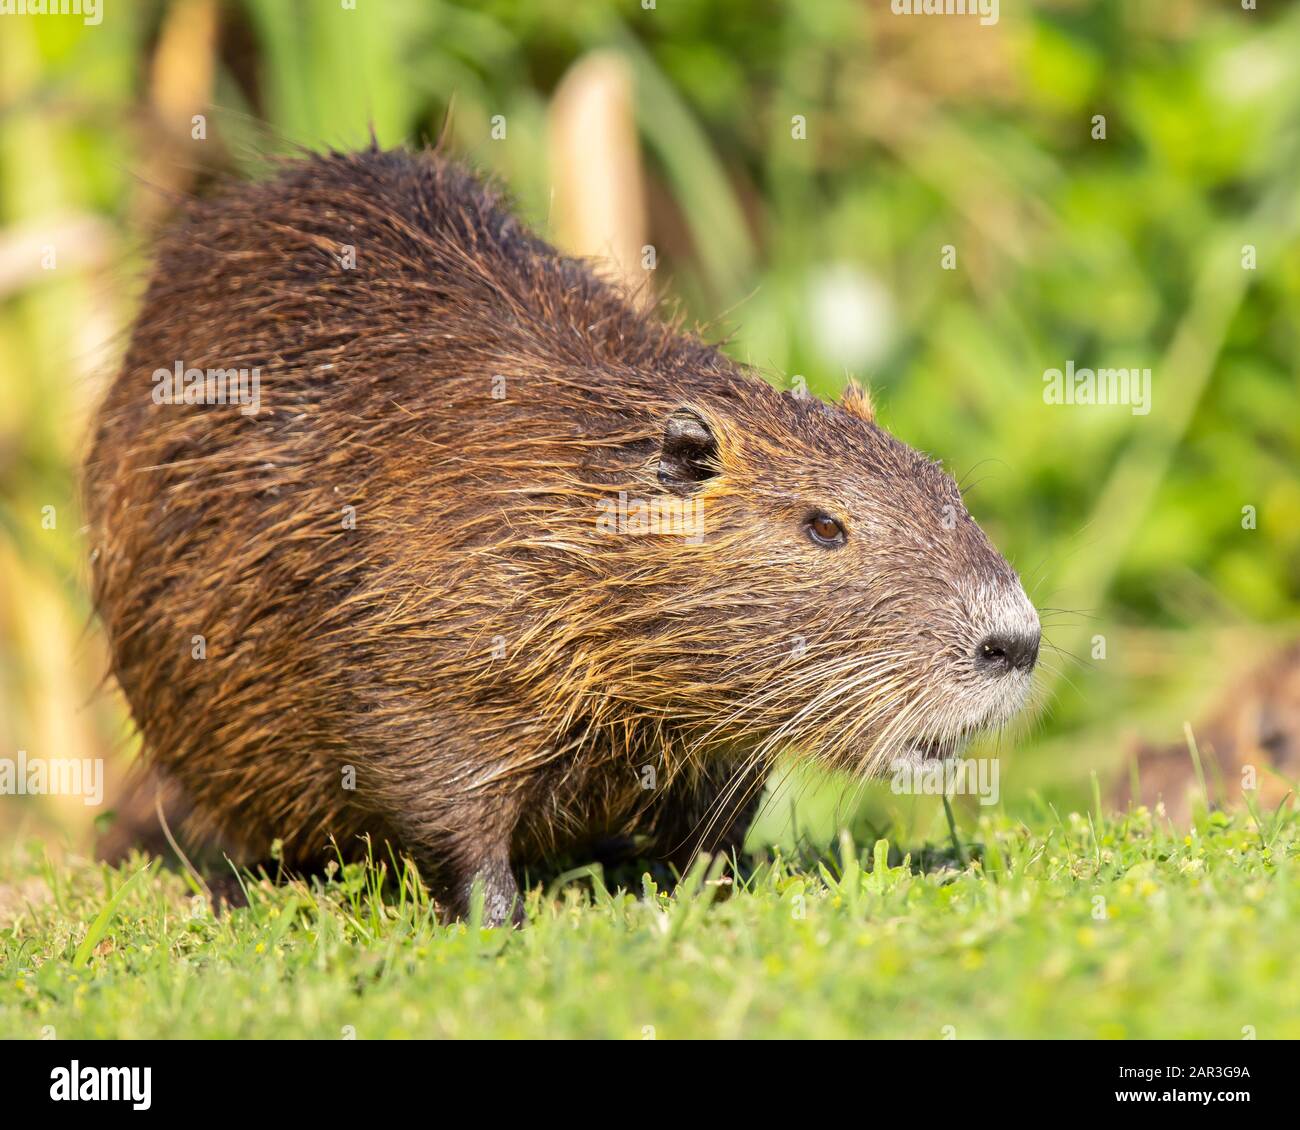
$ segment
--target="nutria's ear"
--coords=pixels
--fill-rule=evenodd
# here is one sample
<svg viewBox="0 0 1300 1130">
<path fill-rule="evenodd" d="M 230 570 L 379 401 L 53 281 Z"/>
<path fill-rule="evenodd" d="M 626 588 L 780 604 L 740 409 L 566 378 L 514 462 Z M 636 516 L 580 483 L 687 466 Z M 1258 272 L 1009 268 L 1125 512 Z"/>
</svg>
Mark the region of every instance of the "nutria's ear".
<svg viewBox="0 0 1300 1130">
<path fill-rule="evenodd" d="M 842 393 L 841 407 L 845 410 L 870 423 L 875 423 L 875 414 L 869 391 L 851 378 Z"/>
<path fill-rule="evenodd" d="M 717 457 L 717 442 L 709 426 L 699 414 L 688 408 L 681 408 L 669 415 L 666 421 L 658 471 L 658 480 L 666 489 L 679 494 L 686 494 L 697 484 L 718 474 Z"/>
</svg>

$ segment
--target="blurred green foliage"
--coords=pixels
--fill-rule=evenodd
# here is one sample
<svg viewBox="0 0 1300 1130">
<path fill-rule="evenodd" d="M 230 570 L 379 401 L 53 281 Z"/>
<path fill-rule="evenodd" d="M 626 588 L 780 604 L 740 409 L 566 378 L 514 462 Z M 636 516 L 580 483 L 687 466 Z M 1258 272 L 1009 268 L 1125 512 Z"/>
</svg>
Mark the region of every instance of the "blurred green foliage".
<svg viewBox="0 0 1300 1130">
<path fill-rule="evenodd" d="M 145 228 L 161 214 L 147 183 L 175 169 L 237 169 L 282 146 L 413 142 L 437 139 L 502 180 L 544 234 L 550 210 L 547 100 L 569 66 L 590 49 L 615 48 L 633 67 L 660 292 L 672 296 L 778 384 L 801 375 L 815 392 L 834 396 L 850 371 L 872 384 L 885 425 L 944 460 L 969 489 L 970 508 L 1021 571 L 1060 649 L 1044 679 L 1050 710 L 1029 740 L 1021 781 L 1062 789 L 1117 759 L 1126 727 L 1173 736 L 1211 690 L 1300 613 L 1300 420 L 1297 367 L 1300 288 L 1300 10 L 1194 0 L 1065 0 L 1002 8 L 1000 21 L 892 16 L 886 1 L 826 0 L 811 4 L 719 0 L 482 2 L 233 0 L 216 6 L 208 140 L 191 141 L 189 118 L 168 120 L 153 67 L 166 36 L 203 4 L 110 3 L 99 27 L 68 18 L 6 18 L 0 32 L 0 219 L 7 287 L 0 296 L 0 611 L 0 743 L 33 747 L 42 715 L 92 698 L 96 657 L 32 659 L 40 639 L 77 647 L 87 610 L 75 519 L 42 529 L 42 506 L 73 507 L 80 433 L 132 307 Z M 1043 372 L 1066 364 L 1151 368 L 1152 412 L 1045 405 Z M 80 233 L 62 245 L 71 270 L 27 271 L 19 260 L 53 231 Z M 70 740 L 108 746 L 120 723 L 96 712 Z M 494 114 L 510 123 L 504 140 L 489 136 Z M 1106 659 L 1092 661 L 1093 635 L 1106 636 Z M 1244 506 L 1257 508 L 1258 529 L 1243 529 Z M 806 140 L 791 136 L 795 114 L 807 120 Z M 1243 246 L 1255 247 L 1256 269 L 1242 269 Z M 31 586 L 49 586 L 52 601 L 31 601 Z M 945 246 L 956 250 L 956 270 L 941 268 Z"/>
</svg>

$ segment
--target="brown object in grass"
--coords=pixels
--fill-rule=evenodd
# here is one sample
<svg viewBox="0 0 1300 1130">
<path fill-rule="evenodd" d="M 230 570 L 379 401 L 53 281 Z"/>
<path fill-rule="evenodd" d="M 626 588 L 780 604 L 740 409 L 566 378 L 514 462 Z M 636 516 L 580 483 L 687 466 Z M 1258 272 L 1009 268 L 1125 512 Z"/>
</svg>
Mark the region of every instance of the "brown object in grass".
<svg viewBox="0 0 1300 1130">
<path fill-rule="evenodd" d="M 1293 789 L 1300 774 L 1300 641 L 1275 652 L 1237 681 L 1222 696 L 1205 719 L 1190 728 L 1201 764 L 1200 778 L 1186 737 L 1165 745 L 1147 742 L 1134 743 L 1129 765 L 1113 790 L 1113 802 L 1121 808 L 1133 801 L 1153 807 L 1162 802 L 1167 814 L 1179 826 L 1189 822 L 1195 798 L 1203 784 L 1211 802 L 1231 807 L 1241 803 L 1248 787 L 1263 809 L 1275 808 Z M 1140 785 L 1136 797 L 1133 792 L 1131 781 L 1134 760 Z"/>
</svg>

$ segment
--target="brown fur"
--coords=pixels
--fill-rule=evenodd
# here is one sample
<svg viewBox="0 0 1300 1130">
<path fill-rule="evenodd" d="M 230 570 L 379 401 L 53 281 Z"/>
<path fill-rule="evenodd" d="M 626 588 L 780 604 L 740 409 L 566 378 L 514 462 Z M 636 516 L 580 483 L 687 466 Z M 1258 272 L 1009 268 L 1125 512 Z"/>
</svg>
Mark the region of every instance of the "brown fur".
<svg viewBox="0 0 1300 1130">
<path fill-rule="evenodd" d="M 346 844 L 369 832 L 413 853 L 441 896 L 459 911 L 472 876 L 487 877 L 490 898 L 513 899 L 509 866 L 635 831 L 658 853 L 736 843 L 774 753 L 789 745 L 863 772 L 943 705 L 938 674 L 967 661 L 969 608 L 950 577 L 1015 584 L 939 467 L 877 428 L 861 392 L 842 410 L 780 392 L 693 337 L 644 315 L 588 269 L 535 239 L 472 177 L 437 156 L 374 152 L 308 158 L 198 204 L 165 236 L 125 362 L 104 403 L 86 473 L 97 607 L 149 759 L 183 789 L 197 834 L 223 834 L 254 857 L 280 837 L 290 863 L 318 858 L 331 834 Z M 262 366 L 262 410 L 252 417 L 226 405 L 154 405 L 151 373 L 179 361 L 200 368 Z M 633 499 L 697 499 L 704 505 L 705 537 L 600 532 L 597 518 L 622 489 Z M 680 414 L 711 432 L 716 448 L 664 482 L 666 422 Z M 802 527 L 814 509 L 843 517 L 850 537 L 838 550 L 813 544 Z M 206 659 L 191 659 L 193 636 L 206 639 Z M 355 246 L 355 270 L 337 259 Z"/>
</svg>

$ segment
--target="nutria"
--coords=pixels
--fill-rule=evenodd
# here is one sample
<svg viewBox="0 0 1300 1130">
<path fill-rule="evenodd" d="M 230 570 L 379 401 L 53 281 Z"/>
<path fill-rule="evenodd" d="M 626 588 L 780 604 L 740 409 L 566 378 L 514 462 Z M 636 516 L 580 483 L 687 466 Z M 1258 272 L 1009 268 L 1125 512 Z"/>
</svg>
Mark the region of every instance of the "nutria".
<svg viewBox="0 0 1300 1130">
<path fill-rule="evenodd" d="M 1191 817 L 1194 797 L 1204 789 L 1207 801 L 1230 808 L 1253 795 L 1262 809 L 1273 809 L 1293 791 L 1300 772 L 1300 642 L 1293 642 L 1273 652 L 1226 688 L 1206 716 L 1189 728 L 1200 765 L 1199 773 L 1187 735 L 1167 745 L 1141 741 L 1133 743 L 1125 768 L 1113 785 L 1111 800 L 1119 809 L 1135 802 L 1153 807 L 1160 803 L 1173 823 L 1185 826 Z"/>
<path fill-rule="evenodd" d="M 839 407 L 777 389 L 679 326 L 658 321 L 599 275 L 532 236 L 479 181 L 440 154 L 371 151 L 297 158 L 261 182 L 232 185 L 194 204 L 163 237 L 125 360 L 100 412 L 85 475 L 96 605 L 110 638 L 113 672 L 126 695 L 147 756 L 185 796 L 192 832 L 222 836 L 255 857 L 277 839 L 291 865 L 371 834 L 407 851 L 450 913 L 463 913 L 478 879 L 489 922 L 521 917 L 512 867 L 633 835 L 646 859 L 736 845 L 775 754 L 788 748 L 864 775 L 900 757 L 946 756 L 974 730 L 1003 723 L 1022 702 L 1038 650 L 1039 621 L 1016 576 L 969 515 L 951 477 L 875 424 L 866 393 L 853 387 Z M 206 370 L 246 370 L 245 384 L 203 378 Z"/>
</svg>

